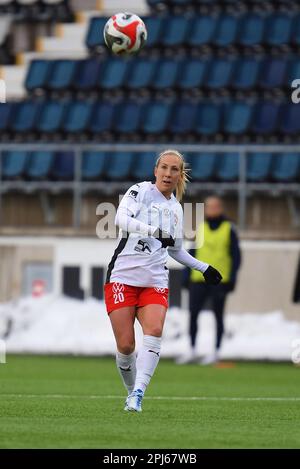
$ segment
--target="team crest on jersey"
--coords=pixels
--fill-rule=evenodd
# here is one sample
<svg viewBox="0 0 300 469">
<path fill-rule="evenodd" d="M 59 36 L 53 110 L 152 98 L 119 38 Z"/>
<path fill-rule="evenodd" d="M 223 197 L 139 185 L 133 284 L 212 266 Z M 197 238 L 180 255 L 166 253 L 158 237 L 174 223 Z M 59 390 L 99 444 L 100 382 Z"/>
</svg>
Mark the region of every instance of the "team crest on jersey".
<svg viewBox="0 0 300 469">
<path fill-rule="evenodd" d="M 112 289 L 114 293 L 118 293 L 123 292 L 125 288 L 123 283 L 114 282 L 112 288 Z"/>
<path fill-rule="evenodd" d="M 166 289 L 164 288 L 155 288 L 157 287 L 154 288 L 156 292 L 157 291 L 159 293 L 165 293 L 166 291 Z"/>
</svg>

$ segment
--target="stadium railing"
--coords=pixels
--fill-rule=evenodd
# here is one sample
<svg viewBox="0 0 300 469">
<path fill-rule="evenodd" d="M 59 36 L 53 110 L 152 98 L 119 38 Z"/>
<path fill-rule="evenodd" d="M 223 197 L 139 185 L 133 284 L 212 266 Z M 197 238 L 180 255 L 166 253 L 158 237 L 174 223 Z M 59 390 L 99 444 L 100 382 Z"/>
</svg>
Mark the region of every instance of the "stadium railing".
<svg viewBox="0 0 300 469">
<path fill-rule="evenodd" d="M 4 194 L 10 191 L 20 191 L 25 194 L 43 191 L 54 193 L 69 191 L 73 194 L 73 227 L 80 228 L 82 195 L 93 190 L 99 194 L 109 195 L 123 193 L 140 178 L 149 178 L 155 162 L 149 154 L 156 155 L 171 144 L 156 145 L 152 144 L 47 144 L 43 143 L 37 144 L 21 143 L 23 144 L 0 144 L 0 221 L 2 199 Z M 185 154 L 195 173 L 195 181 L 189 182 L 187 195 L 194 197 L 202 193 L 213 192 L 221 195 L 233 193 L 238 197 L 238 224 L 240 229 L 246 229 L 247 198 L 255 193 L 267 193 L 273 195 L 286 195 L 291 198 L 300 196 L 300 145 L 190 145 L 174 144 L 177 149 Z M 26 152 L 42 153 L 35 169 L 28 166 L 29 178 L 22 179 L 26 162 Z M 7 175 L 3 174 L 7 169 L 5 160 L 7 152 L 12 152 L 19 168 L 9 168 Z M 274 179 L 264 179 L 270 172 L 270 154 L 279 156 L 277 165 L 272 171 Z M 98 162 L 95 153 L 103 155 L 114 155 L 114 159 Z M 210 154 L 212 159 L 210 170 L 204 178 L 202 172 L 207 165 Z M 146 167 L 143 173 L 143 166 L 137 160 L 133 161 L 130 155 L 144 155 L 141 161 Z M 86 154 L 95 155 L 89 157 L 89 162 L 83 164 Z M 46 177 L 52 163 L 51 178 Z M 220 163 L 216 170 L 214 166 L 216 161 Z M 18 159 L 16 152 L 23 156 Z M 30 180 L 30 175 L 37 180 Z M 217 178 L 211 179 L 213 173 Z M 85 164 L 92 165 L 89 169 Z M 55 156 L 48 156 L 54 152 Z"/>
</svg>

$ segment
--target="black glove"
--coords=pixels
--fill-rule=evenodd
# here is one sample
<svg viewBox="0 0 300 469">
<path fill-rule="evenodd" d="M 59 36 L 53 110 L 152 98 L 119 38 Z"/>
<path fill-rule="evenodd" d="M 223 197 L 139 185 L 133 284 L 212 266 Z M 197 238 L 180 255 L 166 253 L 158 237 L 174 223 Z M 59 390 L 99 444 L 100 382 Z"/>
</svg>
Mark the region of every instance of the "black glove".
<svg viewBox="0 0 300 469">
<path fill-rule="evenodd" d="M 169 246 L 174 246 L 175 242 L 175 241 L 169 233 L 158 228 L 154 233 L 153 236 L 154 237 L 161 242 L 162 246 L 162 248 L 165 248 Z"/>
<path fill-rule="evenodd" d="M 221 282 L 222 278 L 221 274 L 213 267 L 211 266 L 209 266 L 205 271 L 203 274 L 206 283 L 210 285 L 217 285 Z"/>
<path fill-rule="evenodd" d="M 223 284 L 226 289 L 226 292 L 229 293 L 234 291 L 235 287 L 235 282 L 229 281 L 231 282 L 228 282 Z"/>
</svg>

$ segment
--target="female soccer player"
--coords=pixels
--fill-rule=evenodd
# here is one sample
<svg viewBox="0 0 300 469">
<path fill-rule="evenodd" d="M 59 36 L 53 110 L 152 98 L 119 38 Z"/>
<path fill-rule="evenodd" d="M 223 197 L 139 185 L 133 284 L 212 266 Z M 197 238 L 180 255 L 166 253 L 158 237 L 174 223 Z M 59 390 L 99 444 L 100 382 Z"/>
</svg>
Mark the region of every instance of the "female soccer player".
<svg viewBox="0 0 300 469">
<path fill-rule="evenodd" d="M 180 263 L 191 268 L 202 272 L 207 283 L 218 284 L 222 277 L 216 269 L 194 258 L 182 247 L 183 235 L 183 211 L 180 202 L 185 191 L 188 178 L 183 156 L 176 150 L 168 149 L 160 154 L 156 162 L 154 173 L 156 180 L 155 184 L 146 181 L 134 185 L 128 189 L 118 208 L 115 223 L 120 228 L 119 243 L 108 267 L 105 289 L 105 301 L 117 345 L 116 364 L 128 393 L 124 410 L 140 412 L 143 396 L 159 361 L 163 327 L 168 306 L 168 270 L 166 266 L 168 254 Z M 143 344 L 136 358 L 135 349 L 134 322 L 137 317 L 143 331 Z M 176 189 L 176 197 L 172 194 Z"/>
</svg>

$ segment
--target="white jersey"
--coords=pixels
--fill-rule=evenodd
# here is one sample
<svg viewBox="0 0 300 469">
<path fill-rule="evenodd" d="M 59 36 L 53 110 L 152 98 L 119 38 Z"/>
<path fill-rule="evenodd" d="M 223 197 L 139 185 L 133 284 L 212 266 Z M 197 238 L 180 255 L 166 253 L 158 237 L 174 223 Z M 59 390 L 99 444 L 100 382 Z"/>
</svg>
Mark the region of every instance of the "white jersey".
<svg viewBox="0 0 300 469">
<path fill-rule="evenodd" d="M 116 220 L 121 219 L 124 214 L 135 223 L 135 230 L 119 230 L 119 243 L 108 267 L 107 278 L 106 282 L 118 282 L 133 286 L 148 287 L 168 288 L 168 270 L 166 266 L 168 254 L 167 249 L 162 248 L 161 242 L 151 236 L 157 228 L 168 232 L 175 240 L 174 249 L 181 249 L 183 234 L 183 211 L 181 206 L 174 195 L 169 200 L 160 192 L 155 184 L 146 181 L 134 185 L 128 189 L 118 208 Z M 141 225 L 136 229 L 139 221 Z M 120 227 L 123 223 L 117 223 Z"/>
</svg>

